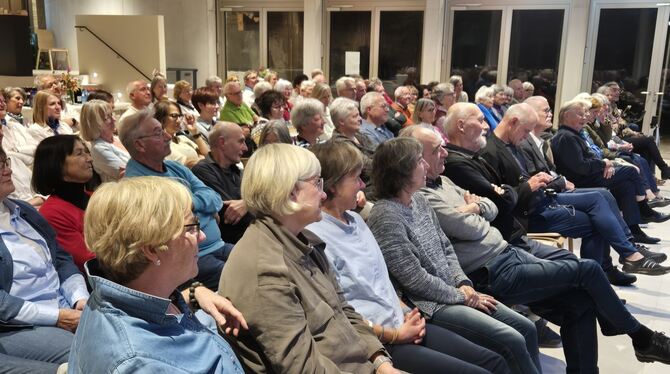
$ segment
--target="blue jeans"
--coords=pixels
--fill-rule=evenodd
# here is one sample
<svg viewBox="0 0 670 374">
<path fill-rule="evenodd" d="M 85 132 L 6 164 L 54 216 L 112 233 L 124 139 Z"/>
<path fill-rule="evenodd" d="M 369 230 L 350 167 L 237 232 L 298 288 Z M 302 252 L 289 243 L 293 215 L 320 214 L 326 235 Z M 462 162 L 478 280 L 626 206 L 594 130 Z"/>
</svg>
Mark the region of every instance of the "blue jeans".
<svg viewBox="0 0 670 374">
<path fill-rule="evenodd" d="M 511 372 L 505 361 L 500 355 L 473 343 L 459 335 L 437 325 L 426 324 L 426 334 L 421 344 L 407 344 L 385 345 L 393 359 L 394 365 L 398 369 L 412 373 L 436 373 L 445 372 L 483 374 L 488 373 L 502 374 Z"/>
<path fill-rule="evenodd" d="M 600 321 L 602 333 L 607 336 L 632 333 L 640 328 L 640 324 L 627 310 L 610 285 L 602 269 L 594 261 L 582 259 L 552 260 L 539 259 L 520 249 L 511 246 L 484 266 L 489 277 L 477 284 L 477 288 L 494 296 L 507 304 L 526 304 L 535 310 L 535 304 L 546 310 L 547 319 L 561 326 L 561 332 L 569 368 L 579 367 L 583 371 L 593 371 L 597 366 L 597 343 L 595 317 Z"/>
<path fill-rule="evenodd" d="M 71 332 L 56 327 L 41 326 L 0 333 L 0 373 L 55 373 L 60 364 L 67 362 L 71 344 L 74 336 Z"/>
<path fill-rule="evenodd" d="M 607 271 L 612 268 L 609 252 L 610 245 L 618 252 L 621 257 L 625 258 L 637 252 L 626 233 L 630 230 L 624 230 L 625 224 L 613 199 L 606 198 L 605 195 L 610 195 L 605 191 L 571 191 L 557 194 L 556 202 L 561 205 L 538 210 L 529 220 L 529 231 L 534 232 L 554 231 L 569 237 L 582 237 L 581 257 L 595 260 Z"/>
<path fill-rule="evenodd" d="M 489 315 L 476 309 L 462 305 L 445 305 L 434 313 L 430 322 L 459 334 L 473 343 L 489 349 L 501 355 L 506 361 L 508 366 L 513 373 L 541 373 L 541 368 L 539 360 L 539 350 L 537 340 L 537 333 L 534 323 L 499 302 L 496 311 Z"/>
<path fill-rule="evenodd" d="M 211 290 L 216 291 L 218 290 L 221 274 L 226 261 L 233 248 L 233 244 L 227 243 L 224 246 L 209 254 L 198 258 L 198 274 L 195 279 L 203 284 Z"/>
</svg>

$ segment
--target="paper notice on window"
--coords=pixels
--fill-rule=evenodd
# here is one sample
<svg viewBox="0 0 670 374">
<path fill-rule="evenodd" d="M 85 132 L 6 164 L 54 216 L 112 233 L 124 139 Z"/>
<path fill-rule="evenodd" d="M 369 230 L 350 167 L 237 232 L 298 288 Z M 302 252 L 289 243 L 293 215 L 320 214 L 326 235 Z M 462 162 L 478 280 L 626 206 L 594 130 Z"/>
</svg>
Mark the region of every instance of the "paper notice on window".
<svg viewBox="0 0 670 374">
<path fill-rule="evenodd" d="M 345 75 L 360 75 L 360 52 L 356 51 L 345 51 Z"/>
</svg>

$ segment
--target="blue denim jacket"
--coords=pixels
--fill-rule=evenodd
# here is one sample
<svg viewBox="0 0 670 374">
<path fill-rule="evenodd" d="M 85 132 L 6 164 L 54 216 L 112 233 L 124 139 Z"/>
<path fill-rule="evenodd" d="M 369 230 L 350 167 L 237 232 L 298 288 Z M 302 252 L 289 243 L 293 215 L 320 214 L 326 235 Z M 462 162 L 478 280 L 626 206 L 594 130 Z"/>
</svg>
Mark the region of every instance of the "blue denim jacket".
<svg viewBox="0 0 670 374">
<path fill-rule="evenodd" d="M 97 260 L 93 259 L 85 264 L 93 291 L 81 318 L 72 346 L 69 357 L 68 373 L 244 373 L 232 349 L 224 339 L 201 324 L 190 311 L 181 295 L 176 290 L 172 296 L 176 299 L 175 303 L 184 314 L 180 317 L 166 314 L 170 300 L 157 297 L 127 288 L 95 274 L 99 272 L 97 268 Z"/>
</svg>

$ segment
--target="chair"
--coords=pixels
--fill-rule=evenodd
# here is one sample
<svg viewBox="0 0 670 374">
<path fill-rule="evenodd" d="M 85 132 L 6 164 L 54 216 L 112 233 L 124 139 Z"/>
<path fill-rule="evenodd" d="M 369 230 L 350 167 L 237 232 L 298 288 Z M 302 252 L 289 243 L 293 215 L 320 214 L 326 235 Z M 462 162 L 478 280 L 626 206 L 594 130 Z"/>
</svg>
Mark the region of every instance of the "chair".
<svg viewBox="0 0 670 374">
<path fill-rule="evenodd" d="M 36 59 L 35 70 L 40 70 L 40 62 L 42 58 L 42 54 L 46 52 L 48 59 L 48 66 L 42 65 L 43 70 L 67 70 L 70 65 L 69 50 L 60 48 L 54 48 L 54 37 L 52 32 L 47 30 L 39 29 L 36 30 L 38 50 Z M 54 61 L 56 61 L 56 65 L 54 65 Z"/>
</svg>

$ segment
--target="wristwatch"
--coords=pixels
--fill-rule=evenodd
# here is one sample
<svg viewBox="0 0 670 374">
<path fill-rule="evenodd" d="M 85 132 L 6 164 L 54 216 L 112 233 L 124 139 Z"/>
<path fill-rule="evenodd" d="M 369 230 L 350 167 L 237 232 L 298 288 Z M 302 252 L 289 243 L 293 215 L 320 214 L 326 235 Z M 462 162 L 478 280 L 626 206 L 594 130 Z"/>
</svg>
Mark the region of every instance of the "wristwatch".
<svg viewBox="0 0 670 374">
<path fill-rule="evenodd" d="M 375 373 L 379 368 L 379 367 L 385 363 L 390 363 L 392 367 L 393 364 L 391 358 L 383 354 L 382 354 L 375 358 L 375 359 L 373 363 Z"/>
</svg>

